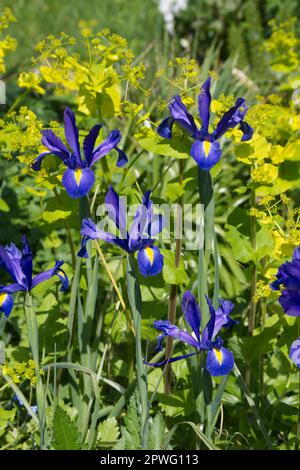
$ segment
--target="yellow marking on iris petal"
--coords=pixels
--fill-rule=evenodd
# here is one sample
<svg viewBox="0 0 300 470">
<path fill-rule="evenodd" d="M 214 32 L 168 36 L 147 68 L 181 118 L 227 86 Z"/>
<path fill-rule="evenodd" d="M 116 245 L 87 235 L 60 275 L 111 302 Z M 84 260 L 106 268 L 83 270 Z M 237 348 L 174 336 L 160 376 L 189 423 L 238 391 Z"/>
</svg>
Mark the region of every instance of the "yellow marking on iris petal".
<svg viewBox="0 0 300 470">
<path fill-rule="evenodd" d="M 0 296 L 0 305 L 1 307 L 4 303 L 8 295 L 7 293 L 1 293 Z"/>
<path fill-rule="evenodd" d="M 213 349 L 213 350 L 215 354 L 217 360 L 219 364 L 220 365 L 221 365 L 223 360 L 223 354 L 221 350 L 216 348 Z"/>
<path fill-rule="evenodd" d="M 79 185 L 81 181 L 82 173 L 82 169 L 78 168 L 76 169 L 75 170 L 75 177 L 77 185 L 79 186 Z"/>
<path fill-rule="evenodd" d="M 151 265 L 153 264 L 154 258 L 154 252 L 152 248 L 148 247 L 146 249 L 145 247 L 146 253 L 150 261 Z"/>
<path fill-rule="evenodd" d="M 207 141 L 206 142 L 205 140 L 203 144 L 205 157 L 207 157 L 210 151 L 211 145 L 211 143 Z"/>
</svg>

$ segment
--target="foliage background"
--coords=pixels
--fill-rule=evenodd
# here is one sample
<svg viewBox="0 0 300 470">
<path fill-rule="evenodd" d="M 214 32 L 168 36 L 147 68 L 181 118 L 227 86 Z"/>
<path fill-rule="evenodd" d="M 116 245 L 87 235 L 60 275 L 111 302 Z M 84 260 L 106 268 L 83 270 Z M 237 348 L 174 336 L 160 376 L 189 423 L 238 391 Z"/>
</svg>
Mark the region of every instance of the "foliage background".
<svg viewBox="0 0 300 470">
<path fill-rule="evenodd" d="M 68 104 L 76 109 L 76 91 L 63 85 L 60 94 L 44 75 L 39 84 L 47 92 L 41 93 L 37 86 L 18 87 L 18 78 L 21 72 L 30 71 L 40 76 L 41 62 L 32 62 L 31 57 L 37 57 L 36 44 L 50 34 L 56 36 L 62 32 L 75 37 L 76 44 L 66 48 L 81 54 L 81 60 L 88 60 L 87 42 L 81 31 L 88 25 L 96 32 L 106 27 L 126 38 L 135 56 L 135 64 L 145 63 L 145 77 L 131 78 L 128 102 L 144 106 L 136 115 L 133 107 L 108 117 L 109 127 L 120 126 L 125 136 L 122 143 L 135 162 L 124 174 L 117 172 L 112 177 L 119 190 L 136 201 L 142 191 L 155 186 L 154 200 L 177 201 L 182 195 L 190 202 L 197 202 L 196 168 L 189 158 L 185 160 L 184 185 L 178 177 L 178 162 L 170 157 L 170 147 L 157 159 L 154 135 L 143 126 L 146 118 L 155 124 L 165 115 L 167 102 L 188 77 L 189 86 L 184 91 L 193 110 L 197 90 L 210 70 L 218 74 L 213 96 L 218 97 L 214 110 L 216 116 L 234 96 L 243 95 L 252 107 L 248 115 L 257 132 L 253 144 L 240 145 L 238 135 L 232 134 L 233 145 L 225 145 L 221 165 L 214 170 L 216 205 L 216 229 L 220 250 L 221 296 L 236 303 L 235 317 L 240 324 L 226 336 L 244 377 L 251 366 L 250 391 L 254 400 L 254 409 L 234 375 L 224 382 L 216 379 L 213 391 L 222 390 L 222 406 L 217 402 L 217 423 L 212 433 L 201 435 L 201 417 L 188 368 L 184 362 L 174 365 L 174 388 L 172 397 L 164 396 L 160 370 L 149 373 L 149 390 L 156 393 L 151 414 L 150 448 L 266 448 L 288 449 L 297 447 L 298 375 L 288 358 L 288 346 L 298 333 L 295 320 L 285 317 L 267 286 L 280 263 L 287 259 L 299 242 L 299 163 L 300 157 L 299 110 L 292 97 L 298 79 L 300 18 L 297 14 L 297 1 L 222 1 L 190 0 L 186 9 L 176 16 L 173 35 L 168 34 L 156 2 L 149 0 L 113 1 L 75 1 L 71 4 L 57 1 L 6 1 L 5 6 L 11 7 L 16 20 L 7 32 L 19 42 L 16 51 L 7 53 L 2 77 L 7 87 L 7 114 L 1 116 L 0 143 L 0 243 L 19 242 L 21 233 L 28 234 L 35 256 L 35 270 L 47 267 L 53 258 L 64 258 L 71 279 L 73 275 L 70 251 L 66 247 L 65 222 L 70 226 L 77 247 L 79 226 L 78 205 L 61 192 L 58 199 L 52 194 L 53 182 L 46 173 L 40 178 L 30 172 L 27 165 L 38 152 L 41 127 L 50 126 L 59 128 L 64 107 Z M 101 271 L 94 320 L 102 317 L 101 340 L 95 347 L 96 354 L 104 358 L 102 375 L 118 384 L 114 387 L 102 382 L 96 437 L 91 445 L 98 448 L 139 448 L 141 436 L 137 432 L 139 418 L 135 395 L 123 393 L 132 379 L 132 357 L 133 339 L 129 332 L 126 317 L 116 314 L 117 303 L 105 274 Z M 84 379 L 79 376 L 75 396 L 69 385 L 74 376 L 65 371 L 57 394 L 55 378 L 49 375 L 49 406 L 47 419 L 51 430 L 48 445 L 53 448 L 83 448 L 90 444 L 77 432 L 88 415 L 85 408 L 80 415 L 78 402 L 88 389 Z M 61 297 L 54 282 L 50 281 L 35 292 L 42 355 L 46 364 L 65 359 L 70 297 Z M 2 448 L 38 448 L 38 437 L 30 438 L 35 425 L 22 408 L 16 406 L 11 389 L 5 388 L 1 392 L 0 435 Z M 152 353 L 156 335 L 151 326 L 154 319 L 166 317 L 170 279 L 174 270 L 171 259 L 170 266 L 159 279 L 147 281 L 140 279 L 144 303 L 142 330 L 146 345 Z M 20 295 L 5 330 L 7 366 L 12 368 L 30 359 L 23 310 L 23 299 Z M 187 288 L 197 291 L 197 254 L 185 253 L 183 267 L 176 278 L 181 293 Z M 19 384 L 27 398 L 32 401 L 34 385 L 21 369 Z M 79 112 L 79 124 L 83 132 L 100 118 L 96 114 Z M 86 366 L 79 335 L 73 343 L 73 362 Z M 89 287 L 83 270 L 79 283 L 82 293 L 82 300 L 88 316 L 87 292 Z M 257 315 L 253 331 L 249 331 L 249 307 L 255 296 Z M 114 272 L 119 266 L 118 253 L 103 247 Z M 124 101 L 125 81 L 118 61 L 115 66 Z M 292 15 L 296 19 L 276 31 L 270 20 L 279 24 L 289 20 Z M 96 200 L 103 201 L 107 185 L 101 183 Z M 103 167 L 98 167 L 97 178 L 106 182 L 107 175 Z M 120 271 L 116 276 L 126 296 L 124 278 Z M 63 427 L 69 428 L 70 441 L 64 442 Z M 208 270 L 210 286 L 214 285 L 214 271 Z M 257 233 L 255 245 L 251 233 L 251 223 Z M 184 57 L 197 62 L 176 61 L 175 57 Z M 116 410 L 119 397 L 127 397 Z M 165 245 L 166 255 L 172 251 L 172 246 Z"/>
</svg>

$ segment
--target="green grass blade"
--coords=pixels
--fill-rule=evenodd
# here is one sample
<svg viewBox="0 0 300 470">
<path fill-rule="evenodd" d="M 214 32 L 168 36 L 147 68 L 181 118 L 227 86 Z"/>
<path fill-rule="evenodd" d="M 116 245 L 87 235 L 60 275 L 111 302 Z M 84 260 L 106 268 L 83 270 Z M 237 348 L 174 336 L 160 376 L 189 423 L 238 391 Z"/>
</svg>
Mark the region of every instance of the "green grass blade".
<svg viewBox="0 0 300 470">
<path fill-rule="evenodd" d="M 240 371 L 236 365 L 235 364 L 233 371 L 242 390 L 251 409 L 256 420 L 258 426 L 263 436 L 268 449 L 272 450 L 272 443 L 270 438 L 267 432 L 258 410 L 253 399 L 245 381 L 242 376 Z"/>
<path fill-rule="evenodd" d="M 141 434 L 142 448 L 147 448 L 148 428 L 148 403 L 147 380 L 147 369 L 143 362 L 143 357 L 141 341 L 141 325 L 142 303 L 140 288 L 135 275 L 133 259 L 128 255 L 127 262 L 127 288 L 128 296 L 131 308 L 135 332 L 136 352 L 136 362 L 137 380 L 138 392 L 141 405 Z"/>
</svg>

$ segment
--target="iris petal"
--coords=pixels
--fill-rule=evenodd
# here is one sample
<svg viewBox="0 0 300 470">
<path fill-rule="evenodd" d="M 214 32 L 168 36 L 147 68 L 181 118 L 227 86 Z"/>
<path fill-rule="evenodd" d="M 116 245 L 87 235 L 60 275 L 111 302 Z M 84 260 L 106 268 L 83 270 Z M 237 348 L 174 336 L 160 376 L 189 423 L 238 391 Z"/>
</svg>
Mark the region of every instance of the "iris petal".
<svg viewBox="0 0 300 470">
<path fill-rule="evenodd" d="M 210 314 L 210 318 L 205 327 L 203 333 L 203 342 L 205 342 L 209 341 L 213 338 L 216 316 L 215 310 L 211 301 L 207 296 L 205 296 L 209 308 Z"/>
<path fill-rule="evenodd" d="M 289 357 L 297 366 L 300 370 L 300 337 L 294 341 L 291 346 L 290 351 Z"/>
<path fill-rule="evenodd" d="M 92 158 L 95 144 L 100 130 L 103 126 L 103 124 L 96 124 L 90 131 L 83 141 L 83 147 L 84 153 L 86 160 L 88 162 L 88 166 L 91 162 Z"/>
<path fill-rule="evenodd" d="M 128 159 L 126 153 L 124 151 L 117 147 L 115 147 L 115 149 L 118 153 L 118 159 L 116 165 L 119 168 L 123 167 L 126 163 L 127 165 Z"/>
<path fill-rule="evenodd" d="M 5 292 L 1 292 L 0 290 L 0 312 L 3 312 L 7 318 L 9 316 L 12 310 L 13 306 L 13 298 L 11 294 Z"/>
<path fill-rule="evenodd" d="M 202 122 L 202 131 L 205 133 L 209 132 L 208 131 L 209 122 L 210 118 L 210 110 L 211 98 L 210 89 L 211 81 L 211 77 L 209 77 L 204 83 L 201 88 L 200 93 L 198 97 L 198 107 L 200 118 Z"/>
<path fill-rule="evenodd" d="M 231 302 L 227 300 L 220 299 L 220 307 L 216 310 L 215 315 L 216 315 L 215 319 L 215 323 L 212 338 L 214 338 L 218 333 L 222 327 L 228 328 L 236 324 L 236 321 L 235 321 L 230 318 L 230 314 L 233 308 L 234 308 L 234 304 Z"/>
<path fill-rule="evenodd" d="M 296 290 L 291 290 L 287 289 L 283 291 L 282 291 L 281 295 L 279 298 L 279 302 L 281 305 L 286 314 L 290 316 L 300 316 L 300 293 Z"/>
<path fill-rule="evenodd" d="M 23 272 L 21 268 L 21 262 L 22 254 L 13 243 L 11 245 L 4 247 L 0 245 L 0 266 L 7 271 L 15 282 L 20 285 L 26 290 L 27 286 L 27 282 L 26 277 Z"/>
<path fill-rule="evenodd" d="M 52 154 L 54 152 L 43 152 L 35 159 L 31 166 L 34 171 L 40 171 L 41 169 L 41 165 L 44 158 Z"/>
<path fill-rule="evenodd" d="M 126 226 L 127 222 L 126 217 L 126 209 L 121 196 L 121 199 L 111 185 L 110 185 L 107 193 L 105 199 L 106 210 L 110 219 L 116 226 L 120 232 L 122 237 L 126 237 Z"/>
<path fill-rule="evenodd" d="M 167 336 L 169 336 L 184 342 L 192 346 L 198 350 L 199 350 L 199 346 L 200 346 L 197 340 L 193 338 L 190 334 L 185 331 L 178 328 L 174 325 L 171 324 L 169 320 L 163 320 L 159 321 L 154 321 L 154 325 L 153 325 L 157 330 L 161 331 Z"/>
<path fill-rule="evenodd" d="M 95 181 L 95 177 L 93 171 L 89 168 L 82 168 L 72 169 L 68 168 L 65 172 L 62 179 L 63 186 L 64 186 L 68 194 L 72 198 L 79 198 L 85 196 L 90 191 L 93 186 Z"/>
<path fill-rule="evenodd" d="M 104 231 L 99 229 L 96 225 L 91 218 L 86 218 L 82 220 L 81 234 L 82 236 L 86 236 L 90 239 L 96 240 L 94 239 L 99 239 L 103 240 L 107 242 L 111 242 L 114 238 L 114 235 L 108 232 L 104 232 Z"/>
<path fill-rule="evenodd" d="M 156 246 L 148 247 L 143 249 L 139 250 L 137 259 L 138 261 L 138 267 L 141 274 L 146 277 L 158 275 L 162 271 L 163 267 L 164 257 Z"/>
<path fill-rule="evenodd" d="M 221 154 L 220 144 L 217 142 L 211 142 L 203 141 L 196 140 L 193 144 L 191 148 L 191 154 L 192 158 L 196 161 L 197 165 L 203 170 L 208 171 L 220 160 Z"/>
<path fill-rule="evenodd" d="M 111 233 L 100 230 L 96 225 L 93 220 L 89 218 L 85 218 L 82 222 L 81 233 L 82 237 L 81 247 L 76 256 L 87 258 L 88 254 L 86 248 L 87 243 L 90 239 L 94 240 L 96 239 L 100 239 L 106 242 L 114 244 L 126 250 L 126 240 L 121 240 L 117 237 L 116 237 Z"/>
<path fill-rule="evenodd" d="M 69 153 L 70 153 L 67 147 L 66 146 L 58 136 L 51 130 L 43 130 L 42 132 L 41 130 L 42 138 L 42 143 L 45 147 L 49 149 L 50 152 L 56 155 L 63 160 L 68 157 Z"/>
<path fill-rule="evenodd" d="M 197 127 L 194 120 L 193 116 L 189 113 L 186 107 L 183 103 L 179 95 L 173 97 L 173 99 L 169 106 L 171 116 L 181 127 L 187 131 L 193 136 L 197 133 Z"/>
<path fill-rule="evenodd" d="M 294 250 L 292 259 L 293 261 L 298 259 L 299 261 L 300 259 L 300 247 L 296 247 Z"/>
<path fill-rule="evenodd" d="M 32 252 L 27 239 L 25 236 L 22 238 L 23 244 L 22 257 L 20 261 L 21 268 L 27 280 L 27 285 L 29 291 L 31 289 L 32 277 Z"/>
<path fill-rule="evenodd" d="M 163 347 L 163 342 L 167 335 L 164 333 L 160 335 L 159 336 L 157 340 L 157 346 L 155 347 L 155 351 L 158 352 L 158 351 L 162 351 Z"/>
<path fill-rule="evenodd" d="M 240 124 L 240 129 L 242 130 L 243 134 L 241 141 L 247 141 L 251 139 L 253 135 L 254 131 L 254 130 L 247 122 L 243 121 Z"/>
<path fill-rule="evenodd" d="M 220 138 L 223 135 L 230 129 L 235 127 L 241 123 L 248 109 L 245 105 L 245 100 L 242 98 L 238 98 L 236 101 L 234 106 L 230 108 L 227 112 L 225 112 L 212 135 L 215 140 Z"/>
<path fill-rule="evenodd" d="M 5 290 L 5 292 L 10 294 L 22 291 L 27 291 L 27 287 L 23 285 L 16 283 L 14 283 L 7 286 L 6 285 L 4 289 L 2 285 L 3 291 Z"/>
<path fill-rule="evenodd" d="M 150 238 L 154 237 L 158 234 L 163 230 L 165 224 L 165 220 L 162 214 L 157 214 L 153 215 L 151 220 L 149 224 L 147 230 L 148 235 L 149 233 Z"/>
<path fill-rule="evenodd" d="M 67 107 L 64 112 L 64 127 L 66 140 L 73 152 L 76 158 L 78 165 L 81 163 L 80 149 L 79 144 L 79 132 L 76 124 L 76 120 L 75 115 L 71 109 Z"/>
<path fill-rule="evenodd" d="M 209 372 L 211 376 L 221 376 L 229 374 L 234 366 L 234 357 L 231 351 L 225 348 L 221 347 L 220 349 L 215 348 L 207 352 L 206 367 L 207 371 Z"/>
<path fill-rule="evenodd" d="M 33 278 L 32 284 L 32 288 L 36 287 L 39 284 L 50 279 L 51 278 L 56 275 L 59 277 L 62 282 L 62 284 L 61 291 L 65 291 L 68 288 L 69 284 L 68 278 L 64 271 L 60 268 L 64 263 L 64 261 L 56 261 L 54 267 L 44 272 L 40 273 Z"/>
<path fill-rule="evenodd" d="M 118 129 L 114 129 L 116 130 L 111 131 L 106 139 L 94 150 L 92 159 L 90 163 L 91 167 L 96 161 L 100 159 L 106 155 L 112 150 L 116 148 L 121 139 L 121 133 Z"/>
<path fill-rule="evenodd" d="M 158 127 L 157 131 L 159 135 L 163 138 L 167 139 L 171 139 L 172 137 L 172 129 L 175 122 L 175 119 L 171 117 L 168 117 L 163 120 Z"/>
<path fill-rule="evenodd" d="M 147 243 L 147 239 L 149 236 L 149 224 L 151 223 L 153 215 L 153 204 L 150 198 L 151 191 L 147 191 L 144 195 L 142 199 L 142 203 L 137 209 L 133 220 L 129 230 L 129 237 L 128 244 L 129 248 L 132 252 L 142 248 L 143 241 Z"/>
<path fill-rule="evenodd" d="M 191 291 L 186 291 L 182 297 L 182 304 L 181 302 L 182 311 L 187 322 L 191 327 L 199 343 L 200 343 L 200 333 L 201 315 L 199 307 L 197 302 L 194 296 Z"/>
</svg>

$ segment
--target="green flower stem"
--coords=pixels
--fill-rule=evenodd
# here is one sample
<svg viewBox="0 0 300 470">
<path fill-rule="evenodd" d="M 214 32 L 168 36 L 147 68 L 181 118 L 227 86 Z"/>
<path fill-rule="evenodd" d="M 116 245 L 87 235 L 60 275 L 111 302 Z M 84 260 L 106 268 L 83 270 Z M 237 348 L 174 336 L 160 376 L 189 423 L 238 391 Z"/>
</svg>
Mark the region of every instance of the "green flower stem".
<svg viewBox="0 0 300 470">
<path fill-rule="evenodd" d="M 136 278 L 134 264 L 134 260 L 132 256 L 128 254 L 127 263 L 127 287 L 128 297 L 131 308 L 132 315 L 135 333 L 136 357 L 137 388 L 141 408 L 140 423 L 141 421 L 140 431 L 141 441 L 143 449 L 147 449 L 149 420 L 148 419 L 148 400 L 147 377 L 147 369 L 143 361 L 141 329 L 142 301 L 140 287 Z"/>
<path fill-rule="evenodd" d="M 104 267 L 111 282 L 118 297 L 121 304 L 123 310 L 125 311 L 126 309 L 126 305 L 120 290 L 118 287 L 113 274 L 112 273 L 106 261 L 105 257 L 101 248 L 97 240 L 94 240 L 94 245 L 99 256 L 99 258 Z M 84 218 L 92 216 L 91 215 L 91 214 L 89 202 L 87 197 L 82 197 L 84 198 L 80 198 L 80 214 L 81 220 Z"/>
<path fill-rule="evenodd" d="M 39 342 L 38 325 L 35 311 L 32 296 L 27 292 L 25 302 L 25 316 L 27 328 L 28 340 L 32 355 L 34 361 L 36 366 L 36 374 L 37 378 L 36 389 L 36 394 L 38 411 L 37 412 L 39 424 L 40 442 L 40 448 L 43 449 L 45 440 L 45 419 L 46 397 L 42 380 L 40 372 L 39 349 Z"/>
<path fill-rule="evenodd" d="M 100 162 L 102 169 L 105 181 L 105 182 L 107 185 L 111 183 L 112 181 L 111 173 L 110 170 L 109 166 L 107 162 L 107 156 L 105 156 L 101 158 Z M 101 111 L 101 106 L 99 94 L 97 94 L 96 97 L 96 102 L 98 114 L 98 117 L 100 122 L 104 120 L 103 119 Z"/>
<path fill-rule="evenodd" d="M 5 362 L 5 342 L 1 340 L 0 341 L 0 364 L 4 364 Z"/>
<path fill-rule="evenodd" d="M 26 89 L 23 93 L 19 95 L 8 110 L 6 114 L 8 115 L 12 113 L 21 103 L 26 97 L 29 94 L 30 90 L 31 89 Z"/>
<path fill-rule="evenodd" d="M 248 320 L 248 332 L 249 336 L 252 336 L 255 327 L 256 313 L 257 302 L 255 301 L 255 297 L 257 289 L 257 266 L 254 261 L 252 268 L 251 279 L 251 296 L 249 309 Z M 250 216 L 250 230 L 251 246 L 254 253 L 256 250 L 256 231 L 257 233 L 256 219 L 254 216 Z M 251 188 L 250 206 L 254 208 L 256 196 L 254 187 Z M 251 367 L 249 366 L 246 372 L 246 380 L 247 386 L 251 389 L 250 385 L 251 381 Z"/>
<path fill-rule="evenodd" d="M 175 232 L 176 236 L 175 259 L 175 269 L 179 267 L 181 253 L 182 249 L 182 234 L 183 200 L 182 196 L 179 200 L 179 204 L 182 209 L 177 211 L 175 224 L 176 222 Z M 175 284 L 170 286 L 169 302 L 168 311 L 168 319 L 172 325 L 176 320 L 177 287 L 177 285 Z M 171 364 L 167 364 L 165 371 L 165 393 L 170 394 L 172 390 L 171 379 L 172 371 Z M 166 360 L 170 357 L 172 353 L 174 345 L 174 341 L 172 337 L 167 336 L 166 343 Z M 179 183 L 182 184 L 184 175 L 184 161 L 179 159 Z"/>
<path fill-rule="evenodd" d="M 264 355 L 262 354 L 259 359 L 260 377 L 260 399 L 261 409 L 263 409 L 264 403 L 265 390 L 264 377 Z M 264 331 L 266 319 L 267 306 L 266 305 L 266 300 L 264 297 L 261 301 L 261 333 Z"/>
<path fill-rule="evenodd" d="M 199 304 L 201 308 L 202 316 L 202 326 L 205 326 L 209 318 L 209 313 L 207 304 L 204 296 L 208 294 L 207 279 L 207 267 L 209 264 L 210 256 L 215 245 L 214 255 L 216 266 L 218 261 L 217 259 L 216 240 L 214 226 L 214 197 L 212 177 L 209 171 L 205 171 L 198 168 L 198 183 L 200 203 L 202 204 L 203 214 L 203 244 L 199 247 L 198 268 L 198 287 L 199 285 L 198 296 Z"/>
<path fill-rule="evenodd" d="M 106 261 L 103 253 L 99 244 L 97 240 L 94 240 L 94 242 L 97 252 L 102 263 L 107 273 L 112 284 L 121 304 L 123 310 L 125 311 L 126 309 L 126 305 L 121 292 L 117 285 L 117 284 L 111 271 Z"/>
<path fill-rule="evenodd" d="M 6 322 L 7 322 L 7 318 L 2 312 L 0 315 L 0 337 L 1 337 L 5 328 Z"/>
<path fill-rule="evenodd" d="M 63 223 L 66 233 L 69 246 L 70 250 L 72 265 L 73 269 L 75 269 L 76 265 L 76 256 L 74 244 L 70 228 L 67 220 L 63 218 Z M 58 207 L 61 207 L 60 197 L 58 192 L 56 188 L 54 186 L 53 191 L 54 193 L 57 201 Z"/>
<path fill-rule="evenodd" d="M 198 168 L 198 180 L 199 198 L 202 205 L 202 218 L 203 239 L 199 241 L 202 242 L 199 248 L 198 263 L 198 299 L 202 315 L 202 330 L 208 322 L 210 316 L 209 311 L 205 297 L 208 293 L 208 287 L 207 270 L 210 263 L 211 256 L 213 256 L 214 264 L 214 287 L 213 302 L 215 307 L 217 307 L 219 296 L 219 279 L 218 258 L 217 239 L 215 231 L 215 217 L 214 194 L 213 183 L 211 175 L 209 171 L 205 171 Z M 197 407 L 201 418 L 205 423 L 205 432 L 208 437 L 212 434 L 214 417 L 212 411 L 211 405 L 212 399 L 212 380 L 205 368 L 205 358 L 203 353 L 199 362 L 193 377 L 193 382 L 194 392 L 197 397 Z"/>
</svg>

